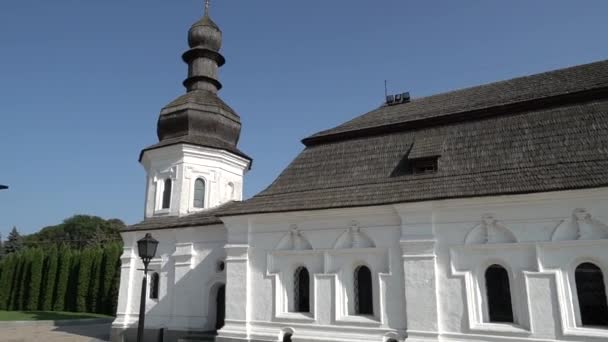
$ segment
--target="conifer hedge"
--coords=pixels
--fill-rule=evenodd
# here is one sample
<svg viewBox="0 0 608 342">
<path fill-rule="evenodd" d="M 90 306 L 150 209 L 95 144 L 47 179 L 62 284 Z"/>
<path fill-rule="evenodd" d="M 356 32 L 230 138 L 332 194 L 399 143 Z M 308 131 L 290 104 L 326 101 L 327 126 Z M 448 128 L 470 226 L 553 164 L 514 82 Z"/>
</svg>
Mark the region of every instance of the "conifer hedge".
<svg viewBox="0 0 608 342">
<path fill-rule="evenodd" d="M 106 245 L 103 249 L 98 247 L 84 249 L 80 251 L 64 246 L 45 249 L 37 248 L 27 248 L 16 253 L 12 253 L 0 260 L 0 310 L 57 311 L 86 312 L 115 315 L 120 272 L 120 255 L 123 247 L 118 243 Z"/>
</svg>

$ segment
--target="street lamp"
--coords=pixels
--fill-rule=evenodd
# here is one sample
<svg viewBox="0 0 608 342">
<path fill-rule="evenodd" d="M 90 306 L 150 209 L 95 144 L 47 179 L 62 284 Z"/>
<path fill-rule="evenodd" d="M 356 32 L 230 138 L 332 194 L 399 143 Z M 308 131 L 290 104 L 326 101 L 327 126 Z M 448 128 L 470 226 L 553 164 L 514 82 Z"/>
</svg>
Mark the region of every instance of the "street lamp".
<svg viewBox="0 0 608 342">
<path fill-rule="evenodd" d="M 145 309 L 147 286 L 147 278 L 148 266 L 151 260 L 155 256 L 158 244 L 158 241 L 151 236 L 151 234 L 147 233 L 144 238 L 137 241 L 138 249 L 138 253 L 144 265 L 144 275 L 142 283 L 140 306 L 137 340 L 139 342 L 143 342 L 144 325 L 145 315 Z"/>
<path fill-rule="evenodd" d="M 0 190 L 5 190 L 9 188 L 9 187 L 4 185 L 0 185 Z"/>
</svg>

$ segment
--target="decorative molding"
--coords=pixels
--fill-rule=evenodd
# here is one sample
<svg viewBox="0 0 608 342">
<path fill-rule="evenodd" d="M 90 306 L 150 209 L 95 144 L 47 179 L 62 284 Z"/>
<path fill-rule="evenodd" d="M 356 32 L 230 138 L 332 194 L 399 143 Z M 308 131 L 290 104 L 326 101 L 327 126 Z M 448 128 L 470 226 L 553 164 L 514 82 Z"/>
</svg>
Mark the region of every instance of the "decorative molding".
<svg viewBox="0 0 608 342">
<path fill-rule="evenodd" d="M 402 259 L 426 259 L 435 258 L 435 254 L 434 250 L 436 241 L 434 240 L 402 240 L 400 242 L 402 253 Z"/>
<path fill-rule="evenodd" d="M 334 249 L 364 248 L 375 248 L 375 245 L 372 239 L 365 233 L 361 229 L 358 222 L 352 221 L 349 227 L 336 241 L 334 245 Z"/>
<path fill-rule="evenodd" d="M 465 244 L 469 245 L 473 244 L 506 243 L 516 243 L 517 239 L 511 230 L 497 220 L 493 214 L 483 214 L 481 218 L 481 222 L 477 225 L 473 227 L 465 237 Z"/>
<path fill-rule="evenodd" d="M 291 225 L 289 230 L 279 242 L 275 248 L 277 250 L 311 250 L 313 249 L 311 244 L 302 233 L 299 229 L 297 225 Z"/>
<path fill-rule="evenodd" d="M 573 210 L 570 220 L 564 221 L 556 227 L 552 235 L 552 241 L 584 240 L 589 240 L 608 239 L 608 225 L 596 219 L 585 209 L 578 208 Z"/>
</svg>

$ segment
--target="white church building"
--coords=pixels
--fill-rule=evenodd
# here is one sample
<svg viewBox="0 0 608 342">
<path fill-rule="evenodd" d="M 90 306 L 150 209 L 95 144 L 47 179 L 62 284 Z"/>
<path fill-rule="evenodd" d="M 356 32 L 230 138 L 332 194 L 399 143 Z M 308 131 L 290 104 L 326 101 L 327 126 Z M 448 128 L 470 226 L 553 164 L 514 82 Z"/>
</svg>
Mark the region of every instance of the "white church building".
<svg viewBox="0 0 608 342">
<path fill-rule="evenodd" d="M 217 95 L 221 87 L 217 69 L 223 65 L 221 30 L 206 13 L 189 31 L 189 50 L 182 55 L 189 69 L 185 94 L 163 108 L 158 121 L 158 143 L 143 150 L 139 158 L 146 171 L 145 219 L 121 232 L 124 242 L 118 312 L 112 328 L 112 341 L 133 341 L 138 321 L 143 266 L 137 254 L 136 242 L 148 233 L 160 242 L 155 259 L 151 261 L 146 306 L 146 341 L 263 341 L 330 342 L 608 341 L 608 304 L 605 292 L 608 281 L 608 60 L 411 100 L 407 94 L 389 97 L 383 106 L 343 124 L 303 139 L 304 149 L 267 189 L 243 202 L 243 180 L 253 160 L 237 148 L 241 128 L 240 117 Z"/>
</svg>

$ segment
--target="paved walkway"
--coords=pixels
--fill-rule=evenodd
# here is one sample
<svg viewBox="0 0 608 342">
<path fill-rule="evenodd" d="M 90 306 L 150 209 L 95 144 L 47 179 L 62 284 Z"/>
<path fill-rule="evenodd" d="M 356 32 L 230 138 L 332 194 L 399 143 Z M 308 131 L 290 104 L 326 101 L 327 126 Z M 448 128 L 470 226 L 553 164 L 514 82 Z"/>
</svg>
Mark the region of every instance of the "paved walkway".
<svg viewBox="0 0 608 342">
<path fill-rule="evenodd" d="M 0 341 L 5 342 L 70 342 L 109 341 L 110 323 L 107 324 L 84 325 L 64 326 L 29 326 L 25 325 L 21 326 L 0 327 Z"/>
</svg>

